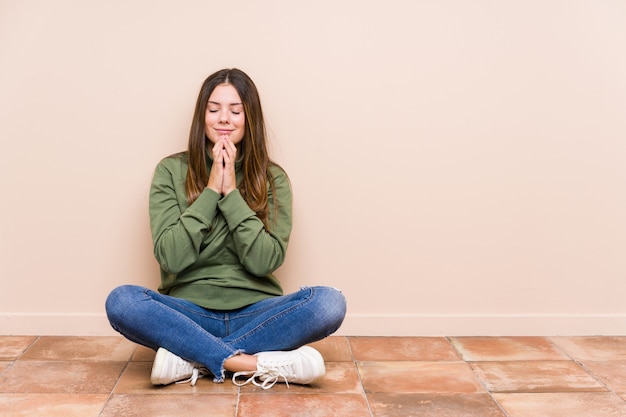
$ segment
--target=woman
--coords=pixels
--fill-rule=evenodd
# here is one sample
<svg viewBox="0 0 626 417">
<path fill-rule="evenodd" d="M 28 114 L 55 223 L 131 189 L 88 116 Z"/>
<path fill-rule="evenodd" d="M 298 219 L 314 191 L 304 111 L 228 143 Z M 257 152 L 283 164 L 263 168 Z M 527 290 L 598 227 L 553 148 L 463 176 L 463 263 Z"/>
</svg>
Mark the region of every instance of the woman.
<svg viewBox="0 0 626 417">
<path fill-rule="evenodd" d="M 223 382 L 227 371 L 233 373 L 233 382 L 239 385 L 251 382 L 267 389 L 277 382 L 308 384 L 319 380 L 325 373 L 324 361 L 319 352 L 306 344 L 322 339 L 339 329 L 345 315 L 345 299 L 339 290 L 328 287 L 310 287 L 284 296 L 279 282 L 272 274 L 284 261 L 292 224 L 291 189 L 287 174 L 269 159 L 262 108 L 256 86 L 246 74 L 236 69 L 225 69 L 208 76 L 200 90 L 190 131 L 188 151 L 164 158 L 156 168 L 150 192 L 149 213 L 155 256 L 161 268 L 161 284 L 157 292 L 141 287 L 127 285 L 113 289 L 106 302 L 106 311 L 112 327 L 130 340 L 158 351 L 152 369 L 151 382 L 156 385 L 190 381 L 194 385 L 198 377 L 211 373 L 215 382 Z M 242 383 L 235 379 L 241 375 L 250 377 Z"/>
</svg>

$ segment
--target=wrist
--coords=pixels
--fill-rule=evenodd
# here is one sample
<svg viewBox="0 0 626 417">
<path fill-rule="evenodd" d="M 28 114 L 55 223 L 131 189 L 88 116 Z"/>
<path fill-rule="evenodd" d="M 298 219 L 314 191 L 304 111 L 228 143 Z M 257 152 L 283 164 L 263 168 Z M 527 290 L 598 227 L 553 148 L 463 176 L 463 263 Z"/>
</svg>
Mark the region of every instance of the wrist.
<svg viewBox="0 0 626 417">
<path fill-rule="evenodd" d="M 224 189 L 222 194 L 225 196 L 229 194 L 233 191 L 237 189 L 233 187 L 234 188 Z"/>
<path fill-rule="evenodd" d="M 221 194 L 220 190 L 212 186 L 208 185 L 207 184 L 206 189 L 209 189 L 213 191 L 217 194 L 219 195 Z"/>
</svg>

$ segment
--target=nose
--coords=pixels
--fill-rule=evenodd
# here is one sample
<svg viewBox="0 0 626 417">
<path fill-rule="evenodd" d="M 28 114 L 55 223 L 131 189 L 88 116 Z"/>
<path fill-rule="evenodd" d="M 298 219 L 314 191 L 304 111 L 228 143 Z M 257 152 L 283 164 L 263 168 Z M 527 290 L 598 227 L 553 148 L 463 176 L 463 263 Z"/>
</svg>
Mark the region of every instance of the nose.
<svg viewBox="0 0 626 417">
<path fill-rule="evenodd" d="M 220 123 L 228 123 L 230 119 L 229 116 L 229 112 L 226 110 L 222 110 L 224 111 L 220 111 L 219 120 Z"/>
</svg>

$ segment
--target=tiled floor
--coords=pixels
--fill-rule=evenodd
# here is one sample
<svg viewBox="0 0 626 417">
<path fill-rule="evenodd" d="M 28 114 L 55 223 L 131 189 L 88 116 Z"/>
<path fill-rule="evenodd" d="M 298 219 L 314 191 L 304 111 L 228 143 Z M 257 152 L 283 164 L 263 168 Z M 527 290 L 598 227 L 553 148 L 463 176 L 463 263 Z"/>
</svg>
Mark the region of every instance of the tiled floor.
<svg viewBox="0 0 626 417">
<path fill-rule="evenodd" d="M 327 376 L 318 384 L 310 387 L 279 384 L 266 391 L 254 386 L 236 387 L 229 382 L 214 385 L 210 379 L 200 379 L 194 388 L 188 385 L 150 386 L 149 373 L 154 353 L 118 337 L 54 337 L 0 336 L 0 416 L 93 417 L 126 416 L 203 416 L 222 417 L 281 416 L 384 417 L 398 416 L 477 417 L 609 417 L 626 416 L 626 337 L 436 337 L 428 338 L 388 337 L 331 337 L 315 344 L 327 360 Z"/>
</svg>

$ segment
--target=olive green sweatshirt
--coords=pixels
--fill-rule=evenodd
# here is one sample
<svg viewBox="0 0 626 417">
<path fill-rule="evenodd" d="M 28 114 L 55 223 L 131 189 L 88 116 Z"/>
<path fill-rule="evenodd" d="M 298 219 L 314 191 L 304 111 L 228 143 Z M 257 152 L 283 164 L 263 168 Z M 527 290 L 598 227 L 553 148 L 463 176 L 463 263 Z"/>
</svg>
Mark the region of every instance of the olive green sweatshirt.
<svg viewBox="0 0 626 417">
<path fill-rule="evenodd" d="M 279 166 L 271 165 L 270 172 L 274 179 L 274 195 L 268 183 L 270 232 L 266 231 L 262 222 L 250 208 L 236 189 L 224 197 L 207 187 L 192 204 L 188 206 L 185 189 L 185 182 L 188 164 L 187 153 L 183 152 L 165 158 L 157 165 L 150 190 L 149 205 L 150 222 L 155 256 L 161 268 L 161 282 L 159 292 L 186 299 L 206 308 L 221 310 L 233 310 L 272 296 L 282 295 L 282 287 L 272 273 L 284 262 L 292 225 L 292 198 L 290 184 L 286 174 Z M 236 166 L 237 182 L 241 180 L 240 161 Z M 209 172 L 212 162 L 209 158 L 206 165 Z"/>
</svg>

